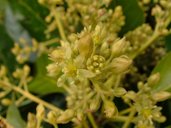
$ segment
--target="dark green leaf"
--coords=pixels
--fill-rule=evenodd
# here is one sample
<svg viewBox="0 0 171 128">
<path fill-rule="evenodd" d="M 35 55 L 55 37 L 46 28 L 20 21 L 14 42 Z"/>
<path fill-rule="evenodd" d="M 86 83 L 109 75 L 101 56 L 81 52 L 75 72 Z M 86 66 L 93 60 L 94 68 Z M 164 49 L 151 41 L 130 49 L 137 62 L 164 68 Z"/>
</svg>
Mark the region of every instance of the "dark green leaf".
<svg viewBox="0 0 171 128">
<path fill-rule="evenodd" d="M 13 54 L 10 52 L 12 47 L 13 47 L 13 42 L 12 40 L 8 35 L 6 31 L 4 26 L 2 25 L 0 25 L 0 42 L 1 40 L 0 45 L 0 64 L 3 64 L 7 66 L 10 72 L 11 72 L 13 71 L 16 64 L 15 58 Z"/>
<path fill-rule="evenodd" d="M 5 22 L 5 26 L 9 36 L 13 39 L 14 42 L 19 42 L 20 37 L 21 38 L 24 38 L 27 42 L 31 44 L 31 38 L 29 34 L 21 25 L 17 20 L 13 13 L 13 11 L 10 6 L 7 6 L 6 9 Z"/>
<path fill-rule="evenodd" d="M 44 20 L 45 16 L 48 14 L 48 10 L 45 8 L 41 6 L 36 2 L 38 1 L 32 0 L 14 0 L 16 1 L 11 1 L 10 3 L 15 13 L 18 17 L 17 17 L 20 22 L 27 31 L 29 31 L 30 35 L 40 41 L 43 40 L 45 40 L 45 36 L 44 31 L 46 28 L 46 24 Z"/>
<path fill-rule="evenodd" d="M 158 84 L 154 86 L 154 90 L 161 91 L 159 90 L 164 90 L 171 91 L 171 52 L 168 53 L 168 54 L 163 57 L 163 58 L 154 69 L 153 72 L 154 73 L 159 72 L 160 74 L 160 80 Z"/>
<path fill-rule="evenodd" d="M 121 5 L 123 7 L 123 11 L 126 18 L 126 23 L 124 27 L 122 29 L 121 33 L 123 34 L 129 31 L 129 30 L 133 30 L 134 29 L 140 25 L 144 23 L 145 19 L 144 14 L 142 10 L 139 6 L 137 0 L 118 0 L 114 3 L 116 3 L 116 5 Z"/>
<path fill-rule="evenodd" d="M 18 109 L 17 108 L 13 103 L 11 106 L 9 106 L 7 113 L 7 121 L 15 128 L 25 128 L 26 125 L 23 119 L 22 119 Z"/>
<path fill-rule="evenodd" d="M 44 74 L 44 77 L 43 75 L 41 76 L 36 76 L 36 79 L 35 77 L 33 81 L 29 86 L 29 90 L 34 93 L 41 94 L 39 95 L 44 95 L 57 92 L 63 92 L 65 91 L 61 88 L 57 87 L 56 81 L 53 79 L 49 77 Z"/>
<path fill-rule="evenodd" d="M 56 80 L 53 79 L 47 76 L 46 66 L 47 66 L 49 62 L 48 57 L 47 55 L 45 55 L 41 56 L 41 57 L 37 59 L 36 64 L 36 75 L 32 82 L 30 83 L 29 88 L 30 91 L 41 95 L 44 95 L 56 92 L 63 92 L 65 91 L 61 88 L 57 87 Z"/>
</svg>

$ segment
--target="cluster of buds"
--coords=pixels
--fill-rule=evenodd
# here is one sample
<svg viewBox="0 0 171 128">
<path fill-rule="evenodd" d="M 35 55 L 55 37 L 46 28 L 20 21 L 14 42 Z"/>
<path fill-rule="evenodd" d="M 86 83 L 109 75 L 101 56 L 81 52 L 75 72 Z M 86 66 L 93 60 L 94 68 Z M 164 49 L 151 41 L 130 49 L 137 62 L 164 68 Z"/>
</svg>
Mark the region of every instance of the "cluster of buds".
<svg viewBox="0 0 171 128">
<path fill-rule="evenodd" d="M 70 38 L 70 42 L 65 41 L 61 41 L 61 45 L 52 51 L 49 55 L 49 58 L 54 62 L 46 66 L 50 76 L 57 78 L 57 85 L 64 88 L 68 93 L 67 98 L 67 102 L 68 108 L 75 111 L 75 116 L 72 121 L 78 123 L 85 118 L 86 112 L 91 111 L 95 112 L 99 109 L 102 104 L 105 115 L 109 118 L 117 114 L 117 108 L 111 99 L 116 96 L 120 97 L 126 93 L 125 89 L 121 87 L 115 86 L 116 80 L 118 76 L 125 74 L 128 70 L 132 62 L 133 61 L 124 55 L 126 47 L 128 46 L 125 38 L 122 39 L 110 40 L 109 36 L 111 36 L 108 31 L 104 28 L 102 24 L 101 24 L 92 29 L 92 27 L 86 28 L 81 33 L 76 35 L 74 33 Z M 104 52 L 108 51 L 108 53 Z"/>
<path fill-rule="evenodd" d="M 0 97 L 1 103 L 3 106 L 8 106 L 12 103 L 11 99 L 5 97 L 10 93 L 8 92 L 12 91 L 10 89 L 5 87 L 6 86 L 0 85 L 0 89 L 1 89 L 0 93 Z M 9 79 L 7 75 L 7 68 L 3 65 L 1 65 L 0 70 L 0 80 L 4 82 L 8 82 L 7 83 L 9 82 Z"/>
<path fill-rule="evenodd" d="M 27 127 L 25 128 L 40 128 L 42 123 L 42 122 L 46 122 L 54 126 L 55 128 L 57 124 L 60 124 L 67 123 L 71 120 L 72 120 L 75 114 L 74 110 L 68 109 L 64 111 L 52 111 L 52 110 L 48 112 L 46 111 L 45 107 L 41 104 L 39 104 L 36 109 L 36 114 L 30 113 L 28 115 Z"/>
<path fill-rule="evenodd" d="M 151 4 L 151 0 L 138 0 L 139 7 L 140 6 L 143 10 L 144 11 L 148 11 L 150 8 L 149 4 Z M 145 14 L 146 14 L 146 13 L 145 12 Z"/>
<path fill-rule="evenodd" d="M 125 23 L 125 18 L 122 11 L 122 7 L 121 6 L 117 6 L 113 11 L 113 9 L 109 9 L 105 8 L 108 7 L 111 2 L 111 0 L 102 0 L 101 2 L 95 1 L 81 1 L 75 0 L 65 1 L 65 4 L 67 4 L 67 8 L 66 10 L 63 6 L 64 2 L 63 0 L 49 0 L 51 1 L 45 0 L 39 0 L 39 3 L 43 5 L 48 7 L 50 11 L 49 15 L 45 18 L 45 21 L 49 24 L 47 29 L 45 32 L 49 37 L 50 33 L 56 30 L 57 26 L 59 27 L 58 21 L 60 20 L 64 28 L 65 32 L 68 36 L 69 33 L 74 33 L 78 31 L 78 28 L 83 25 L 83 26 L 87 27 L 90 25 L 94 24 L 98 24 L 101 22 L 103 22 L 108 30 L 109 31 L 115 33 L 117 36 L 117 32 L 121 30 L 121 28 Z M 55 6 L 58 5 L 58 7 Z M 110 25 L 113 24 L 112 26 Z"/>
<path fill-rule="evenodd" d="M 156 85 L 159 80 L 160 76 L 159 73 L 158 73 L 151 75 L 148 80 L 145 84 L 141 82 L 138 83 L 138 87 L 139 91 L 137 93 L 133 91 L 128 91 L 128 92 L 123 98 L 127 104 L 128 104 L 134 108 L 136 109 L 137 115 L 134 120 L 135 124 L 136 124 L 136 128 L 155 128 L 154 121 L 159 122 L 163 122 L 167 119 L 161 114 L 161 110 L 162 108 L 157 106 L 156 103 L 160 101 L 162 101 L 170 97 L 171 95 L 171 94 L 165 91 L 161 91 L 153 92 L 152 89 L 153 86 Z M 132 102 L 133 100 L 133 104 Z"/>
<path fill-rule="evenodd" d="M 46 45 L 45 47 L 42 43 L 38 43 L 35 39 L 32 39 L 32 45 L 29 44 L 24 38 L 20 38 L 19 42 L 15 43 L 14 42 L 14 46 L 11 50 L 12 52 L 16 57 L 16 59 L 18 63 L 22 64 L 27 61 L 31 60 L 31 61 L 33 60 L 35 55 L 32 54 L 35 53 L 39 56 L 46 51 Z"/>
<path fill-rule="evenodd" d="M 169 24 L 171 20 L 170 13 L 171 15 L 171 6 L 170 2 L 171 2 L 170 0 L 156 0 L 156 3 L 158 3 L 152 10 L 152 15 L 155 17 L 156 21 L 157 28 L 160 35 L 167 35 L 169 32 L 167 28 L 167 27 Z"/>
<path fill-rule="evenodd" d="M 131 31 L 126 34 L 126 39 L 130 42 L 129 45 L 128 49 L 127 50 L 128 54 L 132 54 L 133 52 L 136 53 L 142 45 L 143 43 L 150 39 L 153 33 L 153 31 L 151 27 L 149 26 L 151 25 L 145 24 L 141 25 L 141 26 L 136 28 L 135 30 Z"/>
<path fill-rule="evenodd" d="M 29 75 L 30 73 L 30 67 L 28 65 L 24 65 L 23 69 L 17 68 L 13 73 L 13 77 L 17 79 L 21 79 L 23 78 L 26 80 L 24 81 L 30 82 L 31 78 Z"/>
<path fill-rule="evenodd" d="M 30 67 L 27 65 L 23 65 L 25 66 L 21 69 L 22 68 L 18 68 L 12 73 L 13 79 L 14 77 L 17 81 L 15 82 L 18 82 L 18 86 L 22 88 L 23 86 L 26 91 L 27 89 L 27 83 L 31 81 L 32 79 L 32 77 L 28 75 L 30 75 Z M 4 84 L 0 85 L 1 90 L 2 89 L 0 93 L 1 104 L 5 106 L 9 106 L 12 102 L 12 100 L 10 98 L 10 92 L 13 91 L 9 88 L 5 86 L 2 85 Z M 9 84 L 10 86 L 11 82 L 11 79 L 9 79 L 7 69 L 5 66 L 1 66 L 0 71 L 0 81 L 5 84 Z"/>
</svg>

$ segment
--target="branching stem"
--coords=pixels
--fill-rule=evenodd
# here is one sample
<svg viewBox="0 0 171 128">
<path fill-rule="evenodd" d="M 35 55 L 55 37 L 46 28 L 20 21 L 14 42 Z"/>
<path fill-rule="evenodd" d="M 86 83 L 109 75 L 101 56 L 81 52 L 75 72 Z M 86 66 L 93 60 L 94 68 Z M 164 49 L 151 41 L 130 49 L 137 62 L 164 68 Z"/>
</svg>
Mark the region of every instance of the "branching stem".
<svg viewBox="0 0 171 128">
<path fill-rule="evenodd" d="M 128 117 L 128 118 L 125 122 L 122 128 L 128 128 L 133 119 L 136 112 L 134 106 L 133 108 L 132 106 L 131 111 Z"/>
<path fill-rule="evenodd" d="M 61 37 L 64 41 L 68 41 L 67 40 L 64 30 L 63 26 L 60 19 L 60 14 L 56 11 L 55 6 L 53 9 L 52 7 L 52 12 L 54 16 L 58 29 Z"/>
<path fill-rule="evenodd" d="M 2 81 L 0 81 L 0 84 L 13 90 L 16 92 L 17 92 L 31 100 L 39 104 L 41 104 L 46 107 L 54 111 L 62 111 L 62 110 L 51 104 L 50 104 L 47 102 L 33 95 L 27 91 L 25 91 L 18 87 L 9 83 L 6 83 Z"/>
</svg>

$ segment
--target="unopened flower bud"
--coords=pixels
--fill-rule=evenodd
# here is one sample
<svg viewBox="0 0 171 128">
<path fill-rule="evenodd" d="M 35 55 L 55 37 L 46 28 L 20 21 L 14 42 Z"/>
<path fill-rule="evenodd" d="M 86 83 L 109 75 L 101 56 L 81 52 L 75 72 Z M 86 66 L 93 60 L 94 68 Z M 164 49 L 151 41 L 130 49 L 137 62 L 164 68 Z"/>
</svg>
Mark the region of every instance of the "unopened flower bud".
<svg viewBox="0 0 171 128">
<path fill-rule="evenodd" d="M 61 124 L 68 123 L 70 121 L 71 121 L 75 114 L 74 110 L 70 109 L 69 109 L 65 111 L 64 111 L 61 116 L 60 115 L 57 119 L 57 123 L 63 123 Z"/>
<path fill-rule="evenodd" d="M 128 44 L 128 42 L 124 39 L 126 38 L 123 38 L 121 39 L 116 42 L 115 41 L 113 45 L 112 46 L 112 50 L 111 48 L 113 56 L 118 56 L 124 53 L 125 50 Z"/>
<path fill-rule="evenodd" d="M 133 61 L 126 56 L 124 55 L 121 56 L 116 58 L 111 62 L 111 67 L 113 72 L 119 74 L 119 73 L 123 73 L 128 70 L 128 69 L 130 66 L 132 62 Z"/>
<path fill-rule="evenodd" d="M 117 88 L 113 91 L 115 92 L 113 92 L 116 97 L 119 97 L 124 95 L 125 93 L 126 95 L 126 90 L 124 88 L 120 87 Z"/>
<path fill-rule="evenodd" d="M 27 128 L 36 128 L 37 122 L 36 116 L 34 114 L 30 113 L 29 113 L 27 118 L 28 118 L 27 124 Z"/>
<path fill-rule="evenodd" d="M 112 118 L 110 117 L 114 116 L 118 114 L 118 111 L 115 105 L 112 101 L 106 100 L 104 103 L 104 112 L 107 118 Z"/>
<path fill-rule="evenodd" d="M 36 115 L 37 119 L 43 119 L 45 116 L 45 109 L 43 105 L 41 104 L 39 104 L 36 109 Z"/>
<path fill-rule="evenodd" d="M 80 122 L 84 119 L 84 115 L 82 111 L 78 111 L 77 114 L 77 118 L 79 122 L 80 120 Z"/>
<path fill-rule="evenodd" d="M 23 70 L 26 75 L 27 76 L 30 72 L 30 67 L 28 65 L 24 65 Z"/>
<path fill-rule="evenodd" d="M 52 124 L 56 124 L 57 122 L 57 118 L 59 117 L 59 113 L 58 113 L 54 111 L 50 111 L 47 115 L 47 117 L 48 121 Z"/>
<path fill-rule="evenodd" d="M 133 91 L 128 91 L 124 97 L 125 98 L 132 100 L 136 99 L 136 93 Z"/>
<path fill-rule="evenodd" d="M 20 53 L 21 49 L 18 43 L 14 43 L 14 47 L 11 49 L 12 53 L 16 55 Z"/>
<path fill-rule="evenodd" d="M 154 93 L 152 96 L 154 100 L 158 102 L 166 100 L 170 97 L 171 97 L 171 93 L 165 91 L 161 91 L 157 93 Z"/>
<path fill-rule="evenodd" d="M 166 121 L 166 117 L 164 116 L 159 115 L 161 116 L 157 117 L 153 117 L 153 120 L 158 121 L 156 122 L 162 123 Z"/>
<path fill-rule="evenodd" d="M 160 73 L 156 73 L 152 75 L 148 78 L 148 86 L 153 86 L 157 84 L 159 82 L 160 78 Z"/>
<path fill-rule="evenodd" d="M 96 97 L 95 96 L 90 104 L 90 110 L 92 111 L 96 111 L 100 106 L 100 102 L 101 104 L 100 99 L 100 98 L 101 97 L 97 96 Z"/>
<path fill-rule="evenodd" d="M 18 68 L 12 73 L 12 74 L 14 78 L 18 78 L 16 79 L 23 77 L 23 70 Z M 28 70 L 26 68 L 28 67 L 25 67 L 25 70 Z"/>
<path fill-rule="evenodd" d="M 78 48 L 79 52 L 83 57 L 87 57 L 90 56 L 93 50 L 93 42 L 92 38 L 90 34 L 86 34 L 85 36 L 81 38 L 78 42 Z"/>
<path fill-rule="evenodd" d="M 1 100 L 2 105 L 7 106 L 8 106 L 12 103 L 11 99 L 5 98 Z"/>
</svg>

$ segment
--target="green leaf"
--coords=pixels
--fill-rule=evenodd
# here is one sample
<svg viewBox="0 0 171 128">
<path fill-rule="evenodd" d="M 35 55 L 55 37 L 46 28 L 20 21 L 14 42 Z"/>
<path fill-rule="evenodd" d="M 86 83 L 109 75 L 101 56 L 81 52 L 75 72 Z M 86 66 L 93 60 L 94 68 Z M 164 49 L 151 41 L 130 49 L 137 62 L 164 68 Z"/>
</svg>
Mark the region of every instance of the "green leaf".
<svg viewBox="0 0 171 128">
<path fill-rule="evenodd" d="M 46 66 L 49 64 L 48 56 L 46 55 L 45 55 L 41 56 L 41 57 L 37 59 L 36 64 L 36 73 L 37 71 L 36 75 L 33 80 L 29 85 L 28 87 L 30 92 L 36 93 L 42 95 L 44 95 L 57 92 L 63 92 L 65 91 L 61 88 L 57 87 L 57 83 L 56 81 L 58 80 L 51 79 L 53 78 L 47 76 Z"/>
<path fill-rule="evenodd" d="M 115 4 L 117 5 L 121 5 L 123 8 L 123 12 L 126 18 L 126 22 L 125 27 L 124 25 L 121 31 L 121 34 L 123 34 L 129 31 L 134 29 L 140 25 L 144 23 L 145 19 L 144 15 L 143 10 L 139 7 L 138 2 L 137 0 L 116 0 Z"/>
<path fill-rule="evenodd" d="M 7 121 L 15 128 L 25 128 L 26 124 L 23 119 L 22 119 L 18 109 L 17 108 L 13 103 L 11 106 L 9 106 L 7 113 Z"/>
<path fill-rule="evenodd" d="M 156 73 L 159 72 L 160 74 L 160 80 L 158 84 L 154 86 L 154 90 L 158 91 L 165 90 L 166 90 L 171 92 L 171 52 L 170 52 L 166 54 L 163 58 L 154 69 L 152 73 Z"/>
<path fill-rule="evenodd" d="M 10 6 L 7 6 L 5 12 L 6 10 L 5 20 L 5 24 L 6 30 L 8 34 L 13 40 L 15 42 L 19 42 L 20 37 L 21 38 L 24 38 L 30 45 L 31 43 L 31 38 L 29 34 L 22 26 L 18 21 L 14 15 L 13 11 Z"/>
<path fill-rule="evenodd" d="M 3 64 L 7 66 L 9 70 L 11 76 L 11 72 L 14 70 L 16 63 L 14 55 L 10 52 L 12 47 L 13 47 L 13 42 L 12 40 L 8 35 L 6 31 L 4 26 L 0 24 L 0 42 L 1 40 L 0 45 L 0 64 Z"/>
<path fill-rule="evenodd" d="M 48 14 L 48 10 L 40 5 L 36 0 L 16 0 L 14 1 L 10 1 L 10 5 L 12 6 L 14 12 L 17 17 L 17 18 L 25 29 L 29 32 L 30 35 L 40 41 L 44 40 L 46 39 L 45 36 L 44 32 L 46 28 L 46 24 L 44 20 L 45 16 Z"/>
</svg>

